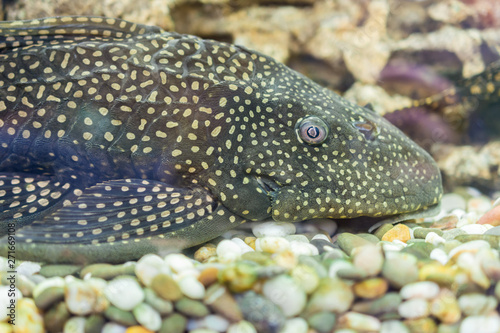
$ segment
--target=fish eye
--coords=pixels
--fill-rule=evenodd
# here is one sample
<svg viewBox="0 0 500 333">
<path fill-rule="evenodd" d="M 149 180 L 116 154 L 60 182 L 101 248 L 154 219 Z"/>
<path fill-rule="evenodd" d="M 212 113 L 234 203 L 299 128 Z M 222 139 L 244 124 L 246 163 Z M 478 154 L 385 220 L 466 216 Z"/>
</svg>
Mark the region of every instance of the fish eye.
<svg viewBox="0 0 500 333">
<path fill-rule="evenodd" d="M 362 134 L 363 134 L 366 139 L 370 141 L 374 141 L 376 139 L 380 132 L 378 127 L 374 122 L 367 120 L 363 121 L 360 121 L 352 123 L 356 129 Z"/>
<path fill-rule="evenodd" d="M 298 134 L 302 140 L 308 144 L 317 145 L 323 143 L 326 139 L 328 135 L 328 127 L 324 121 L 317 117 L 311 116 L 303 119 L 299 122 L 297 126 L 297 130 Z"/>
</svg>

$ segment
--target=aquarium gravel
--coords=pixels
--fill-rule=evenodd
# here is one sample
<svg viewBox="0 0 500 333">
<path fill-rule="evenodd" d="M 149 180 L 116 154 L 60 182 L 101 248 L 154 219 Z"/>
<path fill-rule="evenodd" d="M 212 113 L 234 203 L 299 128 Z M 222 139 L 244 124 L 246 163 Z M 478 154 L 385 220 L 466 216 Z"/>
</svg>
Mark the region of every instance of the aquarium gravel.
<svg viewBox="0 0 500 333">
<path fill-rule="evenodd" d="M 6 257 L 1 260 L 0 332 L 67 332 L 140 333 L 145 332 L 180 333 L 214 333 L 218 332 L 245 333 L 381 332 L 388 333 L 421 332 L 472 332 L 491 333 L 500 331 L 500 318 L 497 308 L 500 297 L 500 261 L 498 252 L 500 233 L 500 201 L 495 202 L 472 188 L 461 188 L 443 197 L 441 213 L 436 217 L 394 225 L 384 224 L 371 234 L 342 232 L 331 238 L 323 229 L 325 222 L 309 224 L 306 228 L 301 224 L 266 222 L 251 225 L 251 229 L 234 231 L 225 239 L 197 247 L 194 253 L 147 254 L 136 262 L 127 262 L 121 265 L 93 264 L 84 267 L 71 265 L 45 265 L 32 262 L 21 262 L 13 280 Z M 12 281 L 17 302 L 14 314 L 15 325 L 9 325 L 9 305 Z"/>
</svg>

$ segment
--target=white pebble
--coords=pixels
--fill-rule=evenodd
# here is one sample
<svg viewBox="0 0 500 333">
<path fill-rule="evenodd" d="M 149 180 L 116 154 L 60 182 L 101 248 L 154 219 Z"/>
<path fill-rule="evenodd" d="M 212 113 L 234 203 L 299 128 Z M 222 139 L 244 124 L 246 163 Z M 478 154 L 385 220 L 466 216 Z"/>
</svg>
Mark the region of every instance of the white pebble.
<svg viewBox="0 0 500 333">
<path fill-rule="evenodd" d="M 288 275 L 280 275 L 266 281 L 263 285 L 262 294 L 268 299 L 280 307 L 283 313 L 287 317 L 292 317 L 298 315 L 304 309 L 307 300 L 307 296 L 304 290 Z"/>
<path fill-rule="evenodd" d="M 398 312 L 401 317 L 411 319 L 426 317 L 429 315 L 429 303 L 424 299 L 419 298 L 415 298 L 406 301 L 402 303 L 398 306 Z"/>
<path fill-rule="evenodd" d="M 28 277 L 33 275 L 39 272 L 42 266 L 38 263 L 26 261 L 24 262 L 23 262 L 18 266 L 16 270 L 18 274 L 27 276 Z"/>
<path fill-rule="evenodd" d="M 137 276 L 140 280 L 145 286 L 150 286 L 151 282 L 155 276 L 161 273 L 166 274 L 171 274 L 169 267 L 167 266 L 162 258 L 155 254 L 147 254 L 139 259 L 135 267 L 135 272 Z"/>
<path fill-rule="evenodd" d="M 446 265 L 448 261 L 448 254 L 443 250 L 439 248 L 436 248 L 432 250 L 429 256 L 430 258 L 437 261 L 443 265 Z"/>
<path fill-rule="evenodd" d="M 297 318 L 292 318 L 287 320 L 282 328 L 279 332 L 280 333 L 307 333 L 308 331 L 308 325 L 305 319 L 304 319 L 300 317 L 295 317 Z"/>
<path fill-rule="evenodd" d="M 33 298 L 37 298 L 39 294 L 49 287 L 64 287 L 66 283 L 63 277 L 53 277 L 44 280 L 38 284 L 37 284 L 33 290 Z"/>
<path fill-rule="evenodd" d="M 65 299 L 66 305 L 69 311 L 70 312 L 77 315 L 86 315 L 91 313 L 97 298 L 95 291 L 86 283 L 80 280 L 76 280 L 66 284 L 65 290 Z"/>
<path fill-rule="evenodd" d="M 319 253 L 318 249 L 313 245 L 309 243 L 307 243 L 296 241 L 290 241 L 290 248 L 291 252 L 295 254 L 297 257 L 301 255 L 311 256 L 318 255 Z"/>
<path fill-rule="evenodd" d="M 63 329 L 63 333 L 84 333 L 85 331 L 85 324 L 86 318 L 84 317 L 70 317 L 66 322 Z"/>
<path fill-rule="evenodd" d="M 380 332 L 378 333 L 410 333 L 410 332 L 406 325 L 404 325 L 401 321 L 397 320 L 388 320 L 382 322 Z"/>
<path fill-rule="evenodd" d="M 469 234 L 483 234 L 489 229 L 488 225 L 476 224 L 469 224 L 462 226 L 460 229 L 464 231 Z"/>
<path fill-rule="evenodd" d="M 175 273 L 180 273 L 185 270 L 190 270 L 194 269 L 194 266 L 193 261 L 186 256 L 182 254 L 177 253 L 174 253 L 167 255 L 164 260 L 168 267 Z"/>
<path fill-rule="evenodd" d="M 393 251 L 397 252 L 402 250 L 408 244 L 404 244 L 404 247 L 401 243 L 403 242 L 398 243 L 393 241 L 393 242 L 382 241 L 378 244 L 381 244 L 384 252 L 388 252 Z"/>
<path fill-rule="evenodd" d="M 327 241 L 331 243 L 331 239 L 327 236 L 324 234 L 317 234 L 313 236 L 311 240 L 320 239 Z"/>
<path fill-rule="evenodd" d="M 307 243 L 310 243 L 308 238 L 304 235 L 298 234 L 294 235 L 291 235 L 285 236 L 285 240 L 286 239 L 291 242 L 291 241 L 295 241 Z"/>
<path fill-rule="evenodd" d="M 249 252 L 254 252 L 255 250 L 247 244 L 242 239 L 238 238 L 234 238 L 230 240 L 240 247 L 242 255 L 243 254 Z"/>
<path fill-rule="evenodd" d="M 465 210 L 467 205 L 465 200 L 461 195 L 454 193 L 450 193 L 443 195 L 443 196 L 441 200 L 441 209 L 445 211 L 450 211 L 454 209 L 458 209 Z"/>
<path fill-rule="evenodd" d="M 125 333 L 127 329 L 126 327 L 116 323 L 112 322 L 107 322 L 103 327 L 101 331 L 101 333 Z"/>
<path fill-rule="evenodd" d="M 489 249 L 491 248 L 490 244 L 486 241 L 482 240 L 474 240 L 463 244 L 459 245 L 451 250 L 450 249 L 449 255 L 448 253 L 449 258 L 453 258 L 456 255 L 463 252 L 468 252 L 475 253 L 479 251 L 481 249 Z"/>
<path fill-rule="evenodd" d="M 133 313 L 135 318 L 139 324 L 152 331 L 156 331 L 160 329 L 162 321 L 160 314 L 153 308 L 149 305 L 145 303 L 141 303 L 133 308 Z"/>
<path fill-rule="evenodd" d="M 106 298 L 116 307 L 120 309 L 125 311 L 129 311 L 139 304 L 144 300 L 145 295 L 142 289 L 135 279 L 127 277 L 122 277 L 113 280 L 109 282 L 104 291 Z"/>
<path fill-rule="evenodd" d="M 425 238 L 425 242 L 436 246 L 440 244 L 445 244 L 446 242 L 446 240 L 442 237 L 437 234 L 438 233 L 433 232 L 429 232 L 426 236 Z"/>
<path fill-rule="evenodd" d="M 286 237 L 284 236 L 295 234 L 296 228 L 293 223 L 285 222 L 266 222 L 257 224 L 252 227 L 253 234 L 257 237 L 264 237 L 268 236 L 275 237 Z"/>
<path fill-rule="evenodd" d="M 209 315 L 205 317 L 200 319 L 189 320 L 187 326 L 187 330 L 190 331 L 199 329 L 203 329 L 203 328 L 212 330 L 218 332 L 226 332 L 230 324 L 228 320 L 218 315 Z"/>
<path fill-rule="evenodd" d="M 438 284 L 434 282 L 428 281 L 419 281 L 421 282 L 416 282 L 408 284 L 402 287 L 400 291 L 400 294 L 403 299 L 421 298 L 429 300 L 435 298 L 439 294 L 440 288 Z"/>
<path fill-rule="evenodd" d="M 278 253 L 290 249 L 290 242 L 284 238 L 280 237 L 271 237 L 267 237 L 257 238 L 255 242 L 256 251 L 271 253 Z"/>
<path fill-rule="evenodd" d="M 459 332 L 462 333 L 478 332 L 483 333 L 498 333 L 500 330 L 500 319 L 497 314 L 496 316 L 491 315 L 489 316 L 471 316 L 464 318 L 460 326 Z"/>
<path fill-rule="evenodd" d="M 229 326 L 227 333 L 257 333 L 257 331 L 254 326 L 250 322 L 243 320 Z"/>
<path fill-rule="evenodd" d="M 349 261 L 342 259 L 337 259 L 332 262 L 329 268 L 328 272 L 328 276 L 332 278 L 336 278 L 337 277 L 337 273 L 339 270 L 346 269 L 350 270 L 354 268 L 354 265 Z"/>
<path fill-rule="evenodd" d="M 216 251 L 218 258 L 219 262 L 225 263 L 229 263 L 235 261 L 241 257 L 242 251 L 239 245 L 234 242 L 230 240 L 222 240 L 217 246 Z"/>
<path fill-rule="evenodd" d="M 478 214 L 474 212 L 469 212 L 471 213 L 465 213 L 460 219 L 457 223 L 456 227 L 459 228 L 469 224 L 474 224 L 478 221 L 479 217 L 479 215 Z"/>
<path fill-rule="evenodd" d="M 184 295 L 192 299 L 202 299 L 205 295 L 205 286 L 194 277 L 192 276 L 185 276 L 177 282 L 179 287 Z"/>
</svg>

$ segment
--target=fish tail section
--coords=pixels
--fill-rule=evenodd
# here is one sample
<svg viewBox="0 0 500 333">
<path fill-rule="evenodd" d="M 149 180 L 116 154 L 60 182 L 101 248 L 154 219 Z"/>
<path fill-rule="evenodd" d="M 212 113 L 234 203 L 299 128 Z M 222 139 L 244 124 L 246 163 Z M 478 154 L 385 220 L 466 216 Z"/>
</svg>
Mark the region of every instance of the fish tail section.
<svg viewBox="0 0 500 333">
<path fill-rule="evenodd" d="M 55 40 L 69 40 L 82 39 L 88 37 L 117 38 L 127 38 L 133 36 L 149 33 L 160 33 L 163 31 L 161 28 L 134 23 L 119 19 L 87 16 L 62 16 L 60 17 L 55 17 L 17 21 L 8 21 L 0 22 L 0 53 L 4 50 L 36 44 L 43 44 Z"/>
</svg>

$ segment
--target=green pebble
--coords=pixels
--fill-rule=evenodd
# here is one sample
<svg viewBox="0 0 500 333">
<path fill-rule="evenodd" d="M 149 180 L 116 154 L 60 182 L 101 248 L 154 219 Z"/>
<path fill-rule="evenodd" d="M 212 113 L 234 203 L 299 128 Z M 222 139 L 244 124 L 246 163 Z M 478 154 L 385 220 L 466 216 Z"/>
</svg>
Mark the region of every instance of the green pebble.
<svg viewBox="0 0 500 333">
<path fill-rule="evenodd" d="M 331 332 L 336 322 L 336 315 L 331 312 L 322 311 L 324 312 L 319 312 L 312 315 L 307 319 L 307 321 L 310 327 L 319 333 L 327 333 Z"/>
<path fill-rule="evenodd" d="M 315 271 L 319 278 L 323 278 L 328 276 L 328 267 L 330 266 L 325 267 L 325 266 L 321 260 L 321 263 L 318 257 L 306 256 L 299 256 L 298 264 L 301 264 L 307 266 L 311 268 Z M 325 256 L 328 254 L 333 254 L 337 252 L 342 253 L 343 257 L 344 258 L 345 258 L 345 254 L 339 249 L 334 249 L 334 251 L 330 252 L 325 252 Z"/>
<path fill-rule="evenodd" d="M 499 299 L 500 301 L 500 283 L 498 283 L 495 285 L 494 294 L 498 301 Z"/>
<path fill-rule="evenodd" d="M 210 314 L 209 310 L 202 302 L 189 299 L 185 297 L 175 303 L 175 309 L 181 313 L 189 317 L 200 318 L 204 317 Z"/>
<path fill-rule="evenodd" d="M 435 247 L 433 244 L 424 242 L 417 242 L 407 246 L 400 252 L 404 253 L 408 253 L 413 255 L 420 260 L 425 259 L 429 259 L 431 251 L 435 249 Z"/>
<path fill-rule="evenodd" d="M 437 326 L 434 320 L 428 317 L 427 318 L 411 319 L 407 320 L 403 323 L 407 326 L 411 333 L 436 333 L 437 331 Z"/>
<path fill-rule="evenodd" d="M 438 328 L 437 329 L 437 333 L 459 333 L 460 326 L 459 322 L 458 324 L 439 324 Z"/>
<path fill-rule="evenodd" d="M 375 231 L 374 235 L 380 240 L 381 240 L 385 233 L 394 227 L 393 226 L 393 225 L 389 223 L 385 223 L 387 224 L 384 224 Z"/>
<path fill-rule="evenodd" d="M 349 233 L 342 233 L 340 234 L 339 234 L 336 241 L 339 246 L 346 254 L 350 255 L 353 249 L 360 246 L 369 245 L 373 245 L 373 243 L 372 242 L 365 239 L 356 235 Z"/>
<path fill-rule="evenodd" d="M 484 234 L 480 235 L 474 234 L 470 234 L 466 235 L 460 235 L 454 238 L 457 240 L 464 243 L 467 242 L 475 240 L 484 240 L 488 242 L 492 248 L 497 249 L 498 249 L 499 246 L 500 236 Z"/>
<path fill-rule="evenodd" d="M 54 304 L 64 299 L 64 288 L 62 287 L 52 286 L 54 287 L 49 287 L 44 290 L 34 298 L 34 302 L 39 309 L 44 310 L 50 307 Z"/>
<path fill-rule="evenodd" d="M 439 229 L 435 228 L 415 228 L 413 231 L 414 237 L 420 239 L 425 239 L 428 233 L 433 232 L 440 236 L 443 236 L 443 231 Z"/>
<path fill-rule="evenodd" d="M 87 333 L 100 333 L 105 324 L 105 320 L 102 315 L 93 314 L 95 315 L 91 315 L 86 319 L 84 328 L 84 332 Z"/>
<path fill-rule="evenodd" d="M 82 268 L 81 266 L 75 265 L 46 265 L 41 267 L 39 274 L 47 278 L 58 276 L 62 277 L 70 275 L 74 275 L 79 272 Z"/>
<path fill-rule="evenodd" d="M 396 252 L 392 252 L 389 257 L 386 252 L 386 259 L 383 265 L 382 272 L 382 276 L 387 279 L 391 286 L 396 288 L 400 288 L 405 285 L 414 282 L 418 281 L 419 277 L 419 273 L 417 264 L 418 262 L 417 258 L 413 255 L 408 253 Z"/>
<path fill-rule="evenodd" d="M 174 313 L 163 320 L 162 323 L 159 333 L 181 333 L 185 332 L 187 324 L 187 319 L 181 315 L 177 313 Z"/>
<path fill-rule="evenodd" d="M 153 279 L 150 286 L 156 293 L 158 295 L 162 298 L 169 301 L 175 301 L 179 300 L 183 296 L 181 291 L 179 287 L 175 281 L 172 277 L 166 274 L 157 274 Z"/>
<path fill-rule="evenodd" d="M 118 308 L 114 306 L 110 305 L 104 312 L 104 316 L 111 321 L 114 321 L 125 326 L 133 326 L 138 324 L 132 312 L 125 311 Z"/>
<path fill-rule="evenodd" d="M 463 243 L 457 240 L 453 239 L 453 240 L 448 241 L 444 244 L 441 245 L 443 250 L 447 253 L 448 253 L 453 249 L 458 246 L 463 244 Z"/>
<path fill-rule="evenodd" d="M 86 275 L 90 273 L 92 277 L 101 278 L 105 280 L 110 280 L 118 276 L 123 275 L 130 275 L 135 276 L 135 264 L 130 264 L 130 263 L 119 265 L 114 265 L 108 264 L 101 263 L 97 264 L 94 264 L 87 266 L 80 271 L 80 275 L 82 278 Z"/>
<path fill-rule="evenodd" d="M 452 240 L 456 238 L 457 236 L 462 235 L 467 235 L 467 234 L 464 230 L 454 228 L 456 229 L 451 229 L 444 232 L 442 236 L 447 242 Z"/>
<path fill-rule="evenodd" d="M 55 333 L 62 332 L 64 327 L 65 322 L 70 318 L 70 314 L 64 302 L 60 302 L 49 309 L 44 315 L 44 321 L 45 327 L 49 333 Z"/>
<path fill-rule="evenodd" d="M 271 254 L 269 253 L 253 251 L 250 251 L 245 253 L 241 255 L 241 260 L 246 260 L 251 261 L 263 266 L 265 265 L 272 264 L 273 262 L 271 258 Z"/>
<path fill-rule="evenodd" d="M 218 275 L 218 281 L 222 284 L 227 285 L 228 289 L 233 292 L 238 293 L 246 291 L 252 288 L 256 282 L 258 278 L 258 274 L 256 266 L 254 263 L 242 262 L 240 261 L 233 265 L 228 266 L 220 271 Z"/>
<path fill-rule="evenodd" d="M 149 288 L 145 288 L 144 290 L 145 296 L 145 302 L 151 306 L 162 315 L 170 314 L 173 310 L 173 306 L 172 302 L 163 299 L 157 296 L 157 295 L 153 290 Z"/>
<path fill-rule="evenodd" d="M 360 233 L 356 235 L 374 244 L 376 244 L 381 240 L 378 237 L 373 234 L 365 233 Z"/>
<path fill-rule="evenodd" d="M 353 267 L 349 268 L 339 269 L 336 274 L 339 278 L 350 280 L 359 281 L 364 279 L 367 278 L 367 274 L 363 269 L 355 267 Z"/>
<path fill-rule="evenodd" d="M 378 299 L 358 302 L 353 305 L 352 308 L 353 311 L 369 315 L 375 316 L 379 316 L 386 313 L 396 312 L 396 314 L 398 310 L 398 306 L 402 303 L 402 299 L 398 292 L 389 292 Z"/>
</svg>

